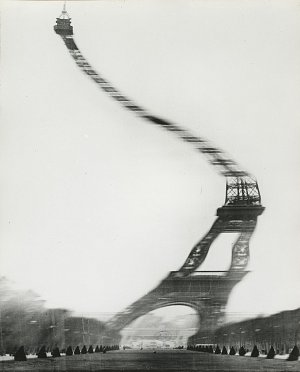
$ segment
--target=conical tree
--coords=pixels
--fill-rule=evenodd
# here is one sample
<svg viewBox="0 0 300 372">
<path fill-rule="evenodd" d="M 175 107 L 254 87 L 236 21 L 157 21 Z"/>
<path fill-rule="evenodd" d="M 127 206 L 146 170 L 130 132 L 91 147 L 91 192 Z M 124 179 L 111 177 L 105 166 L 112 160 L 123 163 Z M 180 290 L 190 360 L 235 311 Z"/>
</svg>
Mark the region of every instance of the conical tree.
<svg viewBox="0 0 300 372">
<path fill-rule="evenodd" d="M 107 349 L 108 348 L 104 346 L 102 352 L 105 353 L 106 353 Z"/>
<path fill-rule="evenodd" d="M 66 356 L 72 356 L 73 355 L 73 351 L 71 346 L 67 346 L 69 347 L 66 349 Z"/>
<path fill-rule="evenodd" d="M 256 345 L 255 344 L 251 353 L 251 357 L 258 357 L 259 355 L 259 351 Z"/>
<path fill-rule="evenodd" d="M 89 354 L 94 353 L 93 347 L 91 344 L 88 349 L 88 352 Z"/>
<path fill-rule="evenodd" d="M 239 354 L 240 356 L 244 356 L 246 353 L 246 351 L 244 347 L 242 345 L 239 350 Z"/>
<path fill-rule="evenodd" d="M 227 350 L 225 346 L 223 346 L 221 354 L 224 355 L 228 355 L 228 354 Z"/>
<path fill-rule="evenodd" d="M 95 349 L 95 353 L 96 353 L 100 352 L 99 346 L 97 345 Z"/>
<path fill-rule="evenodd" d="M 81 354 L 87 354 L 87 349 L 85 345 L 84 345 L 82 349 L 81 350 Z"/>
<path fill-rule="evenodd" d="M 44 347 L 43 345 L 39 351 L 38 350 L 37 357 L 40 358 L 47 358 L 46 349 L 45 345 Z"/>
<path fill-rule="evenodd" d="M 297 346 L 296 344 L 289 355 L 289 358 L 288 356 L 287 361 L 297 361 L 299 357 L 299 348 Z"/>
<path fill-rule="evenodd" d="M 211 353 L 213 353 L 213 347 L 211 346 L 209 346 L 208 352 Z"/>
<path fill-rule="evenodd" d="M 60 352 L 58 347 L 56 347 L 52 350 L 51 355 L 54 357 L 60 357 L 60 355 L 61 357 Z"/>
<path fill-rule="evenodd" d="M 217 346 L 215 350 L 215 354 L 221 354 L 221 351 L 218 345 Z"/>
<path fill-rule="evenodd" d="M 232 345 L 230 349 L 229 355 L 235 355 L 236 353 L 236 351 Z"/>
<path fill-rule="evenodd" d="M 26 354 L 24 348 L 24 346 L 21 346 L 17 351 L 14 356 L 14 360 L 17 361 L 26 361 L 27 359 Z"/>
<path fill-rule="evenodd" d="M 273 346 L 272 345 L 266 357 L 266 359 L 273 359 L 276 354 L 275 350 Z"/>
<path fill-rule="evenodd" d="M 80 350 L 79 346 L 76 346 L 75 350 L 74 351 L 74 355 L 79 355 L 80 354 Z"/>
<path fill-rule="evenodd" d="M 99 350 L 101 353 L 103 350 L 103 346 L 101 344 Z"/>
</svg>

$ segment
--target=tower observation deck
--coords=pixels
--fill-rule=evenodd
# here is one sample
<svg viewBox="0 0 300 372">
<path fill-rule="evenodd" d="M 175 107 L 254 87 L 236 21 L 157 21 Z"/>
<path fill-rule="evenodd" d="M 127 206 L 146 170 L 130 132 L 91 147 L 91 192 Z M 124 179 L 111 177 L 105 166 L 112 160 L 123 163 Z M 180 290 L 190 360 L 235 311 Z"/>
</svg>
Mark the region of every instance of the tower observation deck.
<svg viewBox="0 0 300 372">
<path fill-rule="evenodd" d="M 64 6 L 61 15 L 57 18 L 56 19 L 56 24 L 54 27 L 55 32 L 60 35 L 65 36 L 69 35 L 73 35 L 73 27 L 71 24 L 71 19 L 69 15 L 66 10 L 66 3 L 64 3 Z"/>
</svg>

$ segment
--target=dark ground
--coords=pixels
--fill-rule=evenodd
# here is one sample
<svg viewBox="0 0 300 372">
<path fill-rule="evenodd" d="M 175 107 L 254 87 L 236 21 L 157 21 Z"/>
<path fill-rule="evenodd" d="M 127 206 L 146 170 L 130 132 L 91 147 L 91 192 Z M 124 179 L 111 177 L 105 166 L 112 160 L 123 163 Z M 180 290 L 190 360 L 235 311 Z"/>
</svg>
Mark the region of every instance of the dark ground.
<svg viewBox="0 0 300 372">
<path fill-rule="evenodd" d="M 213 371 L 224 372 L 229 371 L 240 372 L 249 371 L 253 372 L 284 371 L 300 371 L 300 361 L 294 362 L 288 362 L 284 360 L 267 360 L 263 358 L 255 358 L 235 356 L 212 355 L 212 354 L 182 350 L 158 350 L 154 354 L 152 350 L 137 351 L 133 350 L 109 352 L 105 354 L 99 353 L 56 358 L 38 359 L 32 359 L 25 362 L 17 362 L 11 361 L 1 362 L 0 367 L 0 371 L 53 371 L 57 372 L 66 371 L 145 371 L 199 371 Z"/>
</svg>

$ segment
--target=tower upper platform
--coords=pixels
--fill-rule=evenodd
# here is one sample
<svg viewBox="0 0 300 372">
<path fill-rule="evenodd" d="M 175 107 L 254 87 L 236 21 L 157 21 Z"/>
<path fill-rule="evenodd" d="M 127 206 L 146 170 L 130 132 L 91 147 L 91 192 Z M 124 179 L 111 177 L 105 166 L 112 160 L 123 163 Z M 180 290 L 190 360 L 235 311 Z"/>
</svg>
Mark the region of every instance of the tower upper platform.
<svg viewBox="0 0 300 372">
<path fill-rule="evenodd" d="M 68 35 L 73 35 L 73 26 L 71 26 L 71 19 L 68 13 L 67 14 L 65 3 L 61 14 L 57 19 L 56 17 L 56 24 L 54 27 L 55 32 L 58 34 L 67 36 Z"/>
</svg>

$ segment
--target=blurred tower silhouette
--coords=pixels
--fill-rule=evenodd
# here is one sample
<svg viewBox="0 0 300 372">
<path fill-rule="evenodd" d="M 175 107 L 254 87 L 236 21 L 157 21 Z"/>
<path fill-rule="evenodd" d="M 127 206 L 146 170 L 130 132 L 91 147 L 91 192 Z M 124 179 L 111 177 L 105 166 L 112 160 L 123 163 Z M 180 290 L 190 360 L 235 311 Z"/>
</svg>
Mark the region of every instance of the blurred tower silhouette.
<svg viewBox="0 0 300 372">
<path fill-rule="evenodd" d="M 116 315 L 107 324 L 108 331 L 105 337 L 113 344 L 119 343 L 121 330 L 137 318 L 160 307 L 175 305 L 186 305 L 195 309 L 199 315 L 200 321 L 200 332 L 196 337 L 212 334 L 224 319 L 225 308 L 230 294 L 235 285 L 241 281 L 246 274 L 246 269 L 249 258 L 249 242 L 256 226 L 258 216 L 262 214 L 264 210 L 261 204 L 261 197 L 257 181 L 254 177 L 244 170 L 222 150 L 214 146 L 207 140 L 193 134 L 176 124 L 154 115 L 123 94 L 107 80 L 94 70 L 82 54 L 74 40 L 70 17 L 67 13 L 64 4 L 64 8 L 54 27 L 55 32 L 60 35 L 70 54 L 81 71 L 95 82 L 97 86 L 126 109 L 134 113 L 140 118 L 176 135 L 182 140 L 192 145 L 197 151 L 201 152 L 226 180 L 225 204 L 217 209 L 217 218 L 206 235 L 194 246 L 181 268 L 177 271 L 172 271 L 157 287 Z M 220 234 L 233 232 L 239 235 L 232 249 L 232 259 L 231 264 L 227 271 L 219 272 L 213 272 L 197 271 L 205 260 L 211 245 Z"/>
</svg>

